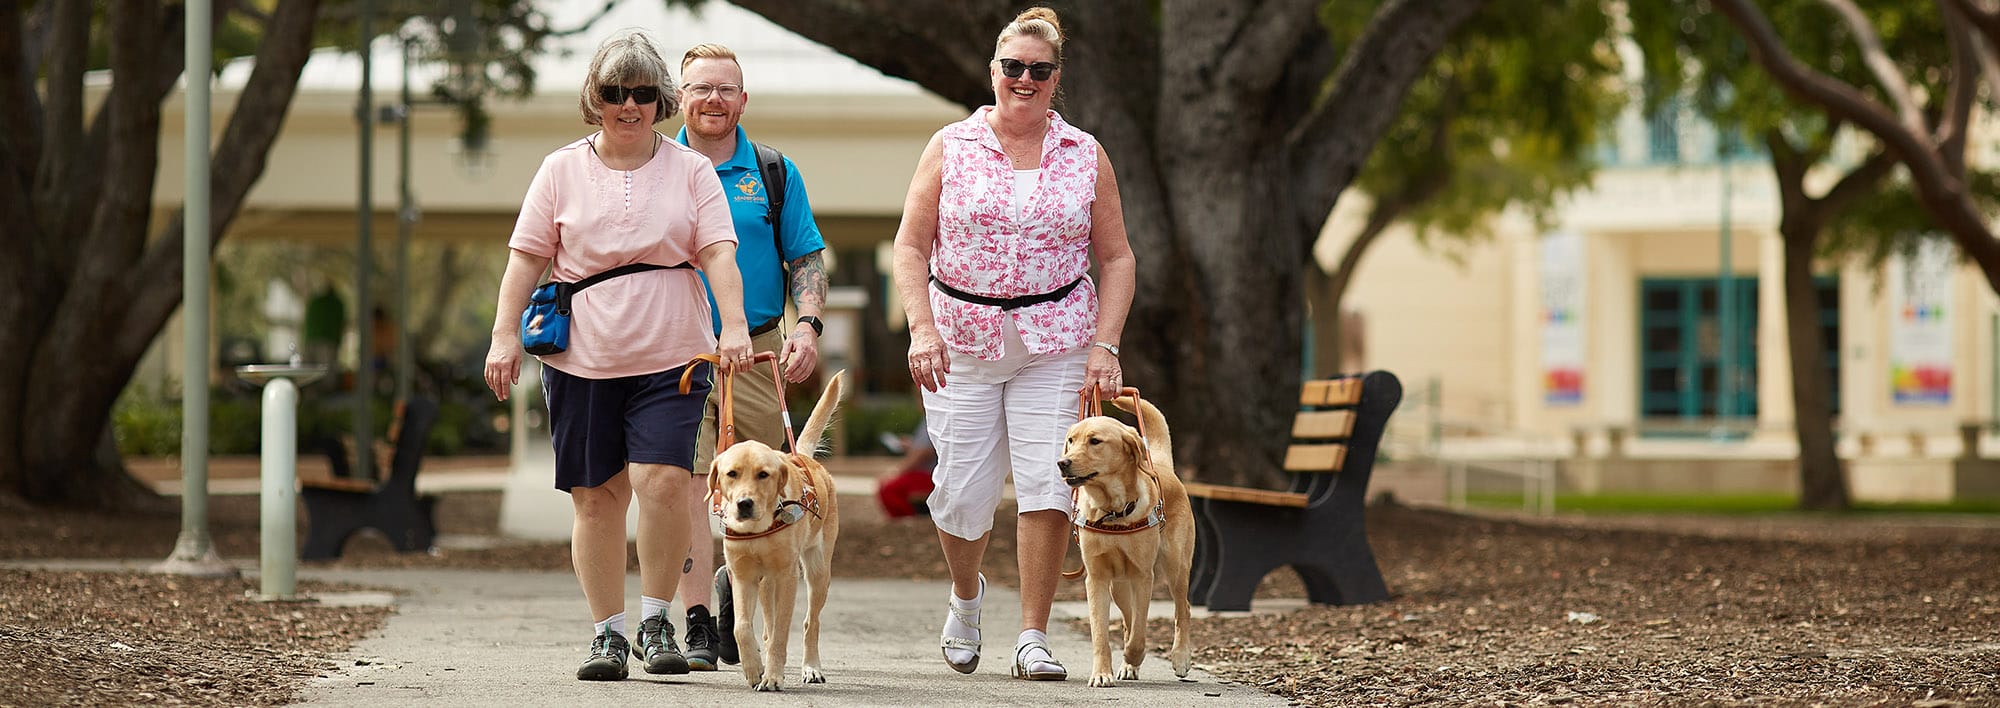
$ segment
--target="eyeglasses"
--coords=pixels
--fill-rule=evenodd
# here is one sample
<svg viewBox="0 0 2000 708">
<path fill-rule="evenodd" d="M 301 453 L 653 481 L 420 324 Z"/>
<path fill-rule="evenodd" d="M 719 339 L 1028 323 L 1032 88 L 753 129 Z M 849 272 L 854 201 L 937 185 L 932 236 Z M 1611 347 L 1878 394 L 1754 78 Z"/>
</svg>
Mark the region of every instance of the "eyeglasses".
<svg viewBox="0 0 2000 708">
<path fill-rule="evenodd" d="M 726 84 L 714 85 L 706 83 L 684 84 L 682 88 L 691 98 L 700 99 L 706 99 L 712 95 L 725 101 L 733 101 L 742 94 L 742 87 L 734 84 Z"/>
<path fill-rule="evenodd" d="M 627 87 L 614 85 L 599 86 L 598 96 L 606 105 L 623 105 L 628 96 L 638 105 L 648 105 L 660 100 L 660 91 L 657 86 L 651 86 Z"/>
<path fill-rule="evenodd" d="M 1011 58 L 1001 58 L 997 60 L 1001 68 L 1003 75 L 1009 78 L 1020 78 L 1025 70 L 1034 81 L 1047 81 L 1060 66 L 1050 62 L 1037 62 L 1030 64 Z"/>
</svg>

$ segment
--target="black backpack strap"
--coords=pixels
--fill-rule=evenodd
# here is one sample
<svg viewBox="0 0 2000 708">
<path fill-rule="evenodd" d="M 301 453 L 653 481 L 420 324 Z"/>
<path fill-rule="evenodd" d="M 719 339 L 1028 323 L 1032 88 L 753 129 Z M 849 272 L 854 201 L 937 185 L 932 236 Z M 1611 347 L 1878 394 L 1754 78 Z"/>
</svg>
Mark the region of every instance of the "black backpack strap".
<svg viewBox="0 0 2000 708">
<path fill-rule="evenodd" d="M 773 231 L 776 259 L 782 271 L 787 267 L 782 238 L 782 215 L 787 184 L 783 153 L 765 144 L 753 142 L 766 193 L 769 218 Z"/>
</svg>

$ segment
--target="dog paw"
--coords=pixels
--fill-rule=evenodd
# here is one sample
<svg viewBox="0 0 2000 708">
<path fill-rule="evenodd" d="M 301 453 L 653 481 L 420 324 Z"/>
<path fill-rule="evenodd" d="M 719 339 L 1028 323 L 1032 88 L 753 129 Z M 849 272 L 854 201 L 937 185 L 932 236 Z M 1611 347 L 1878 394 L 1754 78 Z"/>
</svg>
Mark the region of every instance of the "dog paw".
<svg viewBox="0 0 2000 708">
<path fill-rule="evenodd" d="M 1109 674 L 1093 674 L 1089 680 L 1089 687 L 1114 687 L 1116 683 L 1113 677 Z"/>
<path fill-rule="evenodd" d="M 1138 666 L 1126 664 L 1120 667 L 1117 673 L 1117 679 L 1122 680 L 1137 680 L 1139 676 Z"/>
<path fill-rule="evenodd" d="M 763 692 L 778 692 L 782 691 L 782 683 L 781 679 L 771 678 L 766 678 L 753 684 L 756 691 Z"/>
<path fill-rule="evenodd" d="M 806 666 L 802 672 L 802 683 L 807 684 L 821 684 L 826 683 L 826 678 L 824 674 L 818 667 Z"/>
<path fill-rule="evenodd" d="M 1172 660 L 1172 668 L 1174 673 L 1177 678 L 1184 678 L 1190 673 L 1192 662 L 1188 656 L 1182 656 Z"/>
</svg>

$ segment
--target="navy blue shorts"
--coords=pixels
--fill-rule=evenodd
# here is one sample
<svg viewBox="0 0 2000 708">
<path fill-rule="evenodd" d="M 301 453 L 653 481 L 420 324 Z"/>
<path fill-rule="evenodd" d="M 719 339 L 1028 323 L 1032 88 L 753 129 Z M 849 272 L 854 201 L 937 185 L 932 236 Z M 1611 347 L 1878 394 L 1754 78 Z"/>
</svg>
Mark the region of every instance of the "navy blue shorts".
<svg viewBox="0 0 2000 708">
<path fill-rule="evenodd" d="M 678 391 L 683 366 L 659 373 L 607 379 L 587 379 L 543 365 L 543 392 L 549 408 L 556 464 L 555 487 L 566 492 L 575 487 L 598 487 L 622 471 L 627 463 L 658 464 L 689 468 L 693 463 L 697 432 L 711 385 L 707 372 L 695 372 L 687 395 Z"/>
</svg>

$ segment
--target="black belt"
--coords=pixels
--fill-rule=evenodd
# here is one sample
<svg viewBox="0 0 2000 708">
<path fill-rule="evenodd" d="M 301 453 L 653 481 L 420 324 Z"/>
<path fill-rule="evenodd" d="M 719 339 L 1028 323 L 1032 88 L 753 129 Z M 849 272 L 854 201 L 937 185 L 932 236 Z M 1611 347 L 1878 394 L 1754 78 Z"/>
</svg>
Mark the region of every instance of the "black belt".
<svg viewBox="0 0 2000 708">
<path fill-rule="evenodd" d="M 976 304 L 997 306 L 1005 310 L 1009 310 L 1063 299 L 1084 280 L 1081 276 L 1058 289 L 1047 293 L 1008 298 L 997 298 L 964 292 L 948 285 L 933 275 L 929 279 L 942 292 L 956 299 Z"/>
<path fill-rule="evenodd" d="M 750 329 L 749 336 L 754 337 L 770 332 L 779 326 L 782 320 L 782 314 L 769 320 Z"/>
</svg>

